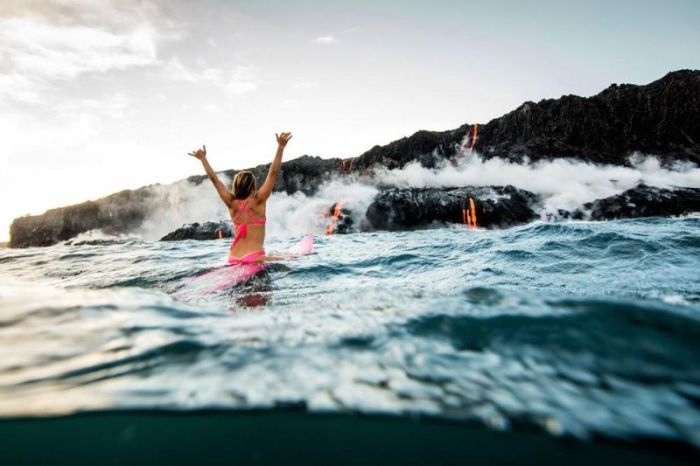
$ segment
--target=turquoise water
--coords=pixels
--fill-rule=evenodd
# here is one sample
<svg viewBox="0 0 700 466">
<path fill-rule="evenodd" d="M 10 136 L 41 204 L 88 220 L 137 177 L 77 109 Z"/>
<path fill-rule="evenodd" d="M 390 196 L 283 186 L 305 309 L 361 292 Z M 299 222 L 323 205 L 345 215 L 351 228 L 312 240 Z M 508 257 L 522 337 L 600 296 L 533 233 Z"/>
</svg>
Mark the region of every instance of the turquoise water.
<svg viewBox="0 0 700 466">
<path fill-rule="evenodd" d="M 596 444 L 600 439 L 645 442 L 654 439 L 700 450 L 700 217 L 587 223 L 536 223 L 499 232 L 450 228 L 407 232 L 317 236 L 314 254 L 268 268 L 265 273 L 244 284 L 210 295 L 193 297 L 184 292 L 191 278 L 222 264 L 229 244 L 225 241 L 161 243 L 136 240 L 18 250 L 0 249 L 0 416 L 18 421 L 35 416 L 69 415 L 80 412 L 240 410 L 295 410 L 307 413 L 379 413 L 398 418 L 447 420 L 495 432 L 519 432 L 523 425 L 547 438 L 570 438 Z M 300 238 L 271 238 L 267 249 L 285 249 Z"/>
</svg>

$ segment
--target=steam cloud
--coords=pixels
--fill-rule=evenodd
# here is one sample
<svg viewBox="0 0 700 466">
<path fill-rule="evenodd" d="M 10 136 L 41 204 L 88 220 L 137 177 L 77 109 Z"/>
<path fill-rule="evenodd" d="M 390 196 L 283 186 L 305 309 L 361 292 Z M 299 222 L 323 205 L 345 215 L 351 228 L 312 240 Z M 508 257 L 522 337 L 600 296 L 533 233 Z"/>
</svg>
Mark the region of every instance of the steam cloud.
<svg viewBox="0 0 700 466">
<path fill-rule="evenodd" d="M 657 157 L 636 155 L 631 158 L 631 167 L 591 164 L 569 159 L 558 159 L 530 164 L 513 163 L 502 159 L 484 160 L 475 155 L 456 167 L 447 166 L 437 169 L 427 169 L 414 162 L 399 170 L 383 170 L 377 174 L 383 183 L 399 187 L 430 187 L 497 186 L 510 185 L 533 192 L 542 196 L 544 203 L 542 214 L 555 213 L 559 209 L 572 210 L 584 203 L 618 194 L 641 183 L 662 188 L 691 187 L 700 187 L 700 167 L 689 163 L 679 163 L 667 168 L 662 166 Z"/>
<path fill-rule="evenodd" d="M 448 163 L 436 169 L 429 169 L 413 163 L 396 170 L 380 169 L 370 178 L 336 177 L 323 184 L 315 195 L 275 193 L 267 203 L 267 233 L 273 237 L 284 237 L 308 233 L 322 234 L 330 219 L 322 215 L 336 202 L 343 202 L 343 206 L 351 210 L 357 225 L 362 221 L 366 210 L 381 186 L 408 187 L 424 187 L 501 186 L 509 184 L 539 194 L 543 200 L 541 215 L 554 214 L 560 209 L 573 210 L 587 202 L 621 193 L 641 183 L 664 188 L 687 187 L 700 188 L 700 167 L 689 163 L 680 163 L 664 168 L 656 157 L 636 155 L 632 157 L 630 167 L 589 164 L 569 159 L 558 159 L 530 164 L 513 163 L 502 159 L 484 160 L 475 153 L 455 167 Z M 160 201 L 138 233 L 146 239 L 157 239 L 186 223 L 229 219 L 229 213 L 208 181 L 195 185 L 185 180 L 171 185 L 156 187 Z M 230 179 L 221 179 L 225 184 L 230 185 Z"/>
</svg>

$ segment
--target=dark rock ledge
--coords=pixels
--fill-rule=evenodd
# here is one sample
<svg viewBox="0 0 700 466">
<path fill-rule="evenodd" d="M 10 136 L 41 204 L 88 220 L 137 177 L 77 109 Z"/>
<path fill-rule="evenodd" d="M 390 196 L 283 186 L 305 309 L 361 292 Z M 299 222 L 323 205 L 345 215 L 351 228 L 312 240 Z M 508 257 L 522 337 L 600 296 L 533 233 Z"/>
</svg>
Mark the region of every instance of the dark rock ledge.
<svg viewBox="0 0 700 466">
<path fill-rule="evenodd" d="M 658 156 L 665 165 L 680 160 L 700 164 L 700 70 L 678 70 L 646 85 L 614 84 L 598 94 L 588 98 L 570 95 L 538 102 L 526 102 L 516 109 L 479 127 L 475 148 L 486 158 L 501 158 L 513 161 L 571 158 L 590 163 L 626 165 L 631 154 L 637 152 Z M 376 167 L 399 168 L 415 161 L 426 167 L 434 167 L 463 155 L 459 153 L 460 144 L 473 126 L 470 122 L 458 128 L 442 132 L 422 131 L 382 146 L 376 146 L 357 157 L 342 159 L 325 159 L 307 156 L 285 162 L 275 190 L 290 193 L 301 191 L 311 196 L 323 182 L 335 176 L 370 176 Z M 117 193 L 97 200 L 50 210 L 40 215 L 26 216 L 15 219 L 10 228 L 10 247 L 48 246 L 91 230 L 100 230 L 108 234 L 128 234 L 138 229 L 155 208 L 168 208 L 158 184 Z M 461 203 L 459 189 L 450 195 L 447 190 L 441 193 L 426 191 L 381 193 L 368 214 L 372 228 L 413 228 L 434 216 L 436 221 L 455 221 L 455 210 L 442 206 L 443 200 L 451 205 Z M 682 188 L 657 192 L 652 188 L 641 188 L 625 198 L 598 200 L 571 213 L 561 213 L 575 217 L 601 219 L 653 215 L 679 215 L 683 212 L 695 212 L 696 190 Z M 482 209 L 484 225 L 505 226 L 525 221 L 527 211 L 487 204 L 476 206 Z M 269 164 L 250 168 L 260 180 L 266 175 Z M 203 175 L 187 178 L 197 185 L 207 178 Z M 392 215 L 381 210 L 398 206 Z M 232 177 L 235 171 L 229 170 L 222 173 Z"/>
</svg>

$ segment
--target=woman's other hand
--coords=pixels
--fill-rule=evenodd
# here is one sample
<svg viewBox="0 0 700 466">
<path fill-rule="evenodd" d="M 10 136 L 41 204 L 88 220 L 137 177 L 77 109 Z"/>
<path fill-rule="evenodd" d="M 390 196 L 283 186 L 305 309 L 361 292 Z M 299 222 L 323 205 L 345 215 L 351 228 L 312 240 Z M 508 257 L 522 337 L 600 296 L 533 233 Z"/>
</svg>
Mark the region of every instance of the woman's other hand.
<svg viewBox="0 0 700 466">
<path fill-rule="evenodd" d="M 292 134 L 289 132 L 284 132 L 280 134 L 276 133 L 276 137 L 278 144 L 279 147 L 284 148 L 289 140 L 292 138 Z"/>
<path fill-rule="evenodd" d="M 201 161 L 202 160 L 206 158 L 206 147 L 205 145 L 200 149 L 195 150 L 197 151 L 190 152 L 187 154 L 194 157 Z"/>
</svg>

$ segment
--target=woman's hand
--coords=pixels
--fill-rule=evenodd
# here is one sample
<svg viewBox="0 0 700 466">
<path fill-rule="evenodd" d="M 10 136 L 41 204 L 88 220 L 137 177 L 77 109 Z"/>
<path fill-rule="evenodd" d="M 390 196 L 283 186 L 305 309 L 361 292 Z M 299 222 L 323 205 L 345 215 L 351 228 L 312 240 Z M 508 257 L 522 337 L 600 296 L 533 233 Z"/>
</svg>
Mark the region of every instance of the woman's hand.
<svg viewBox="0 0 700 466">
<path fill-rule="evenodd" d="M 278 144 L 279 148 L 284 148 L 289 140 L 292 138 L 292 134 L 289 132 L 284 132 L 280 134 L 276 133 L 276 137 Z"/>
<path fill-rule="evenodd" d="M 201 161 L 205 159 L 206 157 L 206 147 L 205 145 L 200 149 L 195 150 L 197 151 L 190 152 L 187 154 L 194 157 Z"/>
</svg>

